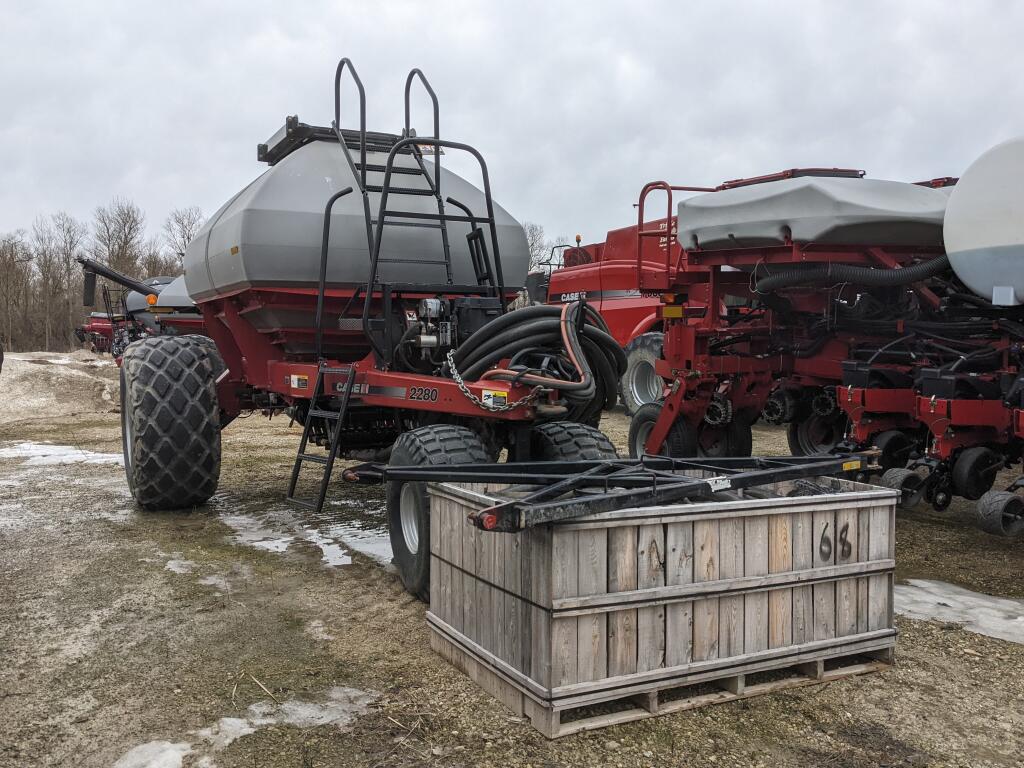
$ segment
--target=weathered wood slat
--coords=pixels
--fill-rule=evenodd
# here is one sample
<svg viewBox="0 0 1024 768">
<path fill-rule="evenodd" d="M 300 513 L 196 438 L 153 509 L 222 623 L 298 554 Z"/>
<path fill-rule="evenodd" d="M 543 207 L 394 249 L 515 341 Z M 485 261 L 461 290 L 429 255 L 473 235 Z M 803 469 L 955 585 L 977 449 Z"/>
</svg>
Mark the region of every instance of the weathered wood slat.
<svg viewBox="0 0 1024 768">
<path fill-rule="evenodd" d="M 744 577 L 744 534 L 745 520 L 741 518 L 729 518 L 721 521 L 719 529 L 719 577 L 723 580 L 733 580 Z M 724 596 L 720 600 L 719 633 L 719 643 L 718 652 L 721 657 L 740 655 L 744 652 L 744 595 Z"/>
<path fill-rule="evenodd" d="M 836 564 L 845 564 L 859 561 L 858 545 L 858 536 L 859 530 L 858 513 L 855 508 L 841 510 L 836 515 L 837 538 L 836 547 Z M 856 580 L 848 579 L 836 583 L 836 636 L 849 636 L 857 633 L 857 612 L 858 588 Z"/>
<path fill-rule="evenodd" d="M 813 512 L 801 512 L 792 515 L 793 533 L 793 568 L 798 571 L 805 571 L 813 567 L 814 562 L 813 543 Z M 811 640 L 813 636 L 813 586 L 794 586 L 793 591 L 793 603 L 792 612 L 793 616 L 792 639 L 793 643 L 798 644 Z"/>
<path fill-rule="evenodd" d="M 552 599 L 579 595 L 578 565 L 579 533 L 574 531 L 562 531 L 556 529 L 553 534 L 552 545 Z M 578 620 L 574 617 L 554 617 L 552 621 L 552 685 L 557 686 L 577 682 L 577 667 L 578 653 L 577 642 Z M 495 538 L 507 538 L 501 536 Z"/>
<path fill-rule="evenodd" d="M 637 612 L 635 608 L 611 611 L 608 616 L 608 675 L 613 676 L 635 673 L 637 669 Z M 608 592 L 617 592 L 637 589 L 637 532 L 635 527 L 623 527 L 608 530 Z"/>
<path fill-rule="evenodd" d="M 685 523 L 673 523 L 666 526 L 666 586 L 677 586 L 693 583 L 694 554 L 693 523 Z M 666 605 L 666 666 L 673 666 L 687 663 L 693 659 L 693 603 L 686 601 Z"/>
<path fill-rule="evenodd" d="M 693 617 L 693 661 L 699 661 L 719 658 L 719 598 L 714 598 L 694 600 L 692 609 Z M 694 567 L 694 584 L 719 581 L 719 521 L 698 521 L 693 523 L 694 529 L 695 562 Z"/>
<path fill-rule="evenodd" d="M 637 671 L 645 671 L 663 667 L 665 663 L 665 617 L 664 606 L 657 605 L 638 609 L 637 618 Z M 662 525 L 645 525 L 638 527 L 637 562 L 637 589 L 644 590 L 665 586 L 665 531 Z"/>
<path fill-rule="evenodd" d="M 793 642 L 793 588 L 774 590 L 769 593 L 769 647 L 776 648 L 788 645 Z M 769 518 L 769 573 L 776 574 L 790 572 L 793 568 L 791 517 L 782 515 Z"/>
<path fill-rule="evenodd" d="M 608 631 L 606 614 L 600 613 L 577 617 L 578 654 L 577 659 L 577 674 L 580 681 L 596 680 L 607 677 L 608 652 L 607 641 Z M 608 575 L 608 536 L 606 530 L 594 529 L 578 532 L 578 594 L 582 596 L 607 593 Z"/>
<path fill-rule="evenodd" d="M 769 519 L 763 515 L 746 519 L 744 525 L 744 575 L 748 577 L 757 576 L 766 576 L 769 572 Z M 769 594 L 765 592 L 753 592 L 744 595 L 744 636 L 743 648 L 746 653 L 763 650 L 769 647 Z"/>
<path fill-rule="evenodd" d="M 822 640 L 836 637 L 836 610 L 835 583 L 827 582 L 813 585 L 813 639 Z M 832 567 L 836 561 L 836 541 L 835 512 L 828 510 L 813 513 L 813 538 L 814 568 Z"/>
</svg>

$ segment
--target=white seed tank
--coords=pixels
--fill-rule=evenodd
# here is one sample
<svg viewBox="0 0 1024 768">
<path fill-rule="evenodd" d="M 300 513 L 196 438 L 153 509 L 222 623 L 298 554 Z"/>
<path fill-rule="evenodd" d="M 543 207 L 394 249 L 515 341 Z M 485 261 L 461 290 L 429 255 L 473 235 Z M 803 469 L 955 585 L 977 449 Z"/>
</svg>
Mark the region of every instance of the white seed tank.
<svg viewBox="0 0 1024 768">
<path fill-rule="evenodd" d="M 973 292 L 997 305 L 1018 305 L 1024 302 L 1024 136 L 996 146 L 985 153 L 968 168 L 952 191 L 944 218 L 944 241 L 953 271 Z"/>
</svg>

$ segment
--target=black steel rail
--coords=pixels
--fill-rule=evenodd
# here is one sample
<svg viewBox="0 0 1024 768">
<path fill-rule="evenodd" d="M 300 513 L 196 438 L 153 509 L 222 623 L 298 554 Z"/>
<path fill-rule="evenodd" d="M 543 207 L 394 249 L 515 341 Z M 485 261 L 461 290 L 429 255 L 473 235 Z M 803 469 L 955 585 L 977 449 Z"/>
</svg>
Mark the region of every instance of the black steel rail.
<svg viewBox="0 0 1024 768">
<path fill-rule="evenodd" d="M 649 507 L 708 498 L 725 491 L 745 489 L 787 481 L 858 472 L 868 467 L 868 458 L 860 453 L 802 457 L 747 457 L 674 459 L 666 457 L 647 456 L 637 459 L 567 462 L 538 462 L 396 467 L 368 464 L 345 471 L 345 480 L 368 483 L 394 480 L 408 482 L 498 483 L 513 486 L 519 495 L 477 513 L 469 519 L 478 527 L 488 531 L 513 532 L 538 525 L 631 507 Z M 681 472 L 704 472 L 704 477 L 692 477 Z"/>
</svg>

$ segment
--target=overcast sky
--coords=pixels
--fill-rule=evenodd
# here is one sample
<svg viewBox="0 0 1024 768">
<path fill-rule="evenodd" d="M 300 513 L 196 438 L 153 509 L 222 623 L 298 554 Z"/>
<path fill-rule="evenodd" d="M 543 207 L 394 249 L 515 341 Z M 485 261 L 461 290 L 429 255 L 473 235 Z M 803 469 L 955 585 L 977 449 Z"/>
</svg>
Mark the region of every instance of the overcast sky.
<svg viewBox="0 0 1024 768">
<path fill-rule="evenodd" d="M 958 174 L 987 147 L 1024 131 L 1024 3 L 991 1 L 647 2 L 356 2 L 352 0 L 218 3 L 4 0 L 0 28 L 0 232 L 29 226 L 36 215 L 65 210 L 83 219 L 116 195 L 132 199 L 145 210 L 154 235 L 171 208 L 199 204 L 207 216 L 265 167 L 256 161 L 255 148 L 296 112 L 303 121 L 328 125 L 332 109 L 333 70 L 340 55 L 352 57 L 368 91 L 369 128 L 394 132 L 401 127 L 403 78 L 411 67 L 422 67 L 442 100 L 442 135 L 476 145 L 488 160 L 495 196 L 516 218 L 542 223 L 550 236 L 582 232 L 588 242 L 634 220 L 633 204 L 643 183 L 658 177 L 677 183 L 706 184 L 798 166 L 821 165 L 862 168 L 875 177 L 913 180 Z"/>
</svg>

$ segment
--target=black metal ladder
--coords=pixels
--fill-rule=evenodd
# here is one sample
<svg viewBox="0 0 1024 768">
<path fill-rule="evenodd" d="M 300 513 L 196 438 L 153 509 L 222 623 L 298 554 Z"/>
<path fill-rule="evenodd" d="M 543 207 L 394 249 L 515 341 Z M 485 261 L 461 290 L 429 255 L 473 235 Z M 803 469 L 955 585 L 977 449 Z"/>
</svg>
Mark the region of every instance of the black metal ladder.
<svg viewBox="0 0 1024 768">
<path fill-rule="evenodd" d="M 335 462 L 341 446 L 341 436 L 355 380 L 355 366 L 333 367 L 321 361 L 319 365 L 310 405 L 305 417 L 302 435 L 290 478 L 287 499 L 300 505 L 319 513 L 323 506 Z M 299 499 L 295 493 L 303 462 L 312 462 L 323 466 L 323 471 L 315 500 Z M 333 410 L 320 403 L 322 399 L 334 397 L 324 392 L 325 375 L 346 375 L 339 410 Z M 333 426 L 324 430 L 324 438 L 330 443 L 326 456 L 306 452 L 312 435 L 316 442 L 320 434 L 313 434 L 324 425 L 330 425 L 333 421 Z"/>
</svg>

